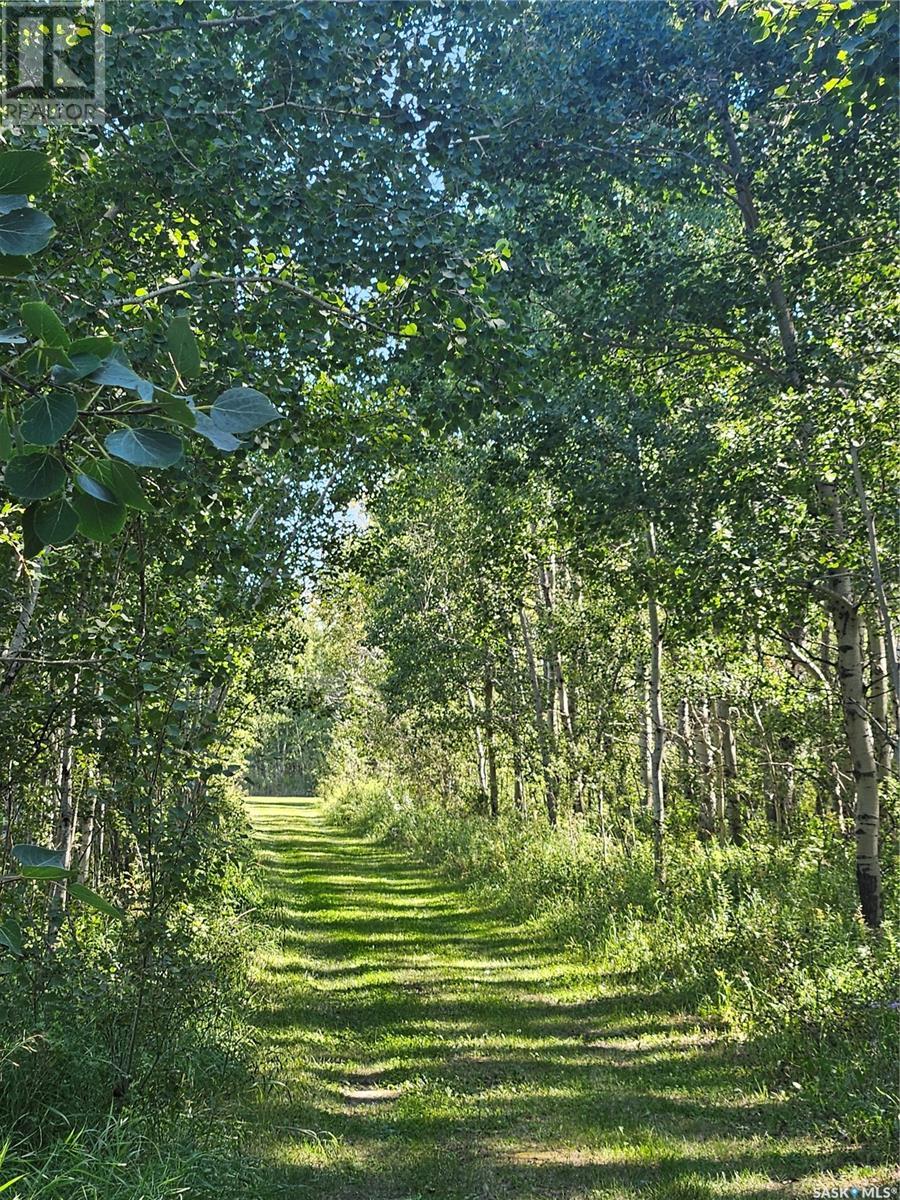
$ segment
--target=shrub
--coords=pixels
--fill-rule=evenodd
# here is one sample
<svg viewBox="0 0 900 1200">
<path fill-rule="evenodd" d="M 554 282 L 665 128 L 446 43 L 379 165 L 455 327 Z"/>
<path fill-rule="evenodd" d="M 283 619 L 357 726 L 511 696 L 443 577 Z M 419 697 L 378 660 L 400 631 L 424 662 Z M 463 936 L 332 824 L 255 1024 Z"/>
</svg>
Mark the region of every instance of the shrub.
<svg viewBox="0 0 900 1200">
<path fill-rule="evenodd" d="M 222 780 L 209 786 L 201 820 L 170 846 L 155 875 L 152 895 L 145 875 L 132 880 L 132 900 L 121 923 L 83 906 L 72 906 L 51 954 L 44 947 L 45 909 L 38 891 L 26 895 L 19 914 L 25 953 L 4 976 L 0 1023 L 0 1118 L 29 1181 L 21 1195 L 73 1197 L 144 1197 L 136 1180 L 118 1181 L 117 1162 L 140 1159 L 139 1174 L 146 1169 L 146 1197 L 175 1195 L 169 1176 L 182 1159 L 158 1148 L 142 1122 L 152 1112 L 155 1123 L 173 1122 L 170 1139 L 191 1145 L 178 1119 L 227 1111 L 227 1098 L 250 1080 L 256 1054 L 246 1016 L 253 1003 L 248 967 L 259 933 L 246 917 L 258 899 L 258 883 L 241 797 Z M 95 1168 L 101 1179 L 108 1159 L 110 1193 L 81 1186 Z M 121 1139 L 129 1151 L 116 1149 Z"/>
</svg>

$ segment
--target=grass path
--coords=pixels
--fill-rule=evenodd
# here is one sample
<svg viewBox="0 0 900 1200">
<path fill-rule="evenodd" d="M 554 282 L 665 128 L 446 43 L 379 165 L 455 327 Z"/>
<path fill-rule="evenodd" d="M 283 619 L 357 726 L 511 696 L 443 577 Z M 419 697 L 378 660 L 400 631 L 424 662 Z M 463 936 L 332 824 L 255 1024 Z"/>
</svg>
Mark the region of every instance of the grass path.
<svg viewBox="0 0 900 1200">
<path fill-rule="evenodd" d="M 254 1153 L 266 1164 L 254 1200 L 313 1197 L 317 1200 L 523 1200 L 602 1200 L 806 1197 L 825 1182 L 861 1182 L 866 1173 L 846 1169 L 850 1155 L 798 1127 L 789 1105 L 758 1090 L 751 1071 L 707 1028 L 657 998 L 628 993 L 533 932 L 479 906 L 436 874 L 397 854 L 331 827 L 314 799 L 271 798 L 251 800 L 251 813 L 284 933 L 261 967 L 271 1006 L 260 1017 L 271 1055 L 270 1081 L 249 1120 Z"/>
</svg>

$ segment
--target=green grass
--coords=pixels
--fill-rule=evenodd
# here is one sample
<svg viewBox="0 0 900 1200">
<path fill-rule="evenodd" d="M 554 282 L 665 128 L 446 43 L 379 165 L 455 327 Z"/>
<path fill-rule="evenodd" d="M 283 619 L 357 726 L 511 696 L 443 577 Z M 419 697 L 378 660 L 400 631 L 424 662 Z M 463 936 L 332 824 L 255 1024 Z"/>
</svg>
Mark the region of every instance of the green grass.
<svg viewBox="0 0 900 1200">
<path fill-rule="evenodd" d="M 258 797 L 249 805 L 281 930 L 258 966 L 267 1004 L 259 1019 L 269 1062 L 255 1106 L 247 1113 L 244 1135 L 248 1152 L 260 1165 L 252 1200 L 310 1196 L 318 1200 L 523 1200 L 540 1197 L 562 1200 L 689 1200 L 809 1196 L 817 1186 L 889 1181 L 889 1168 L 869 1162 L 861 1148 L 817 1133 L 787 1095 L 767 1092 L 739 1048 L 673 1002 L 670 991 L 641 992 L 562 949 L 549 935 L 494 911 L 402 855 L 330 827 L 317 800 Z"/>
<path fill-rule="evenodd" d="M 67 1135 L 54 1137 L 45 1143 L 26 1146 L 11 1139 L 0 1145 L 0 1195 L 3 1200 L 183 1200 L 217 1200 L 242 1182 L 250 1190 L 258 1166 L 232 1152 L 220 1128 L 215 1128 L 209 1146 L 204 1148 L 180 1135 L 185 1132 L 176 1128 L 163 1129 L 150 1123 L 111 1117 L 103 1127 L 72 1128 Z"/>
</svg>

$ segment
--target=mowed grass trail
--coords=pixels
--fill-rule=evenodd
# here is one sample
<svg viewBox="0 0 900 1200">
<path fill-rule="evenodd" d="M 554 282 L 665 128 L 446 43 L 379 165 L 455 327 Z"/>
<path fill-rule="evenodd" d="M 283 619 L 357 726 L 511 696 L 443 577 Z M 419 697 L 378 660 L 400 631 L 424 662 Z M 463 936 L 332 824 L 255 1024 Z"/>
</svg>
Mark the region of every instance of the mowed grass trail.
<svg viewBox="0 0 900 1200">
<path fill-rule="evenodd" d="M 311 1197 L 317 1200 L 524 1200 L 528 1198 L 702 1200 L 706 1197 L 810 1196 L 816 1185 L 863 1182 L 867 1172 L 852 1167 L 852 1153 L 805 1131 L 788 1103 L 767 1097 L 735 1050 L 696 1020 L 654 996 L 635 994 L 535 933 L 475 904 L 470 896 L 403 856 L 331 827 L 316 799 L 252 799 L 250 810 L 277 910 L 280 935 L 260 966 L 269 1006 L 259 1018 L 269 1049 L 270 1069 L 255 1110 L 247 1114 L 247 1149 L 264 1164 L 252 1200 Z"/>
</svg>

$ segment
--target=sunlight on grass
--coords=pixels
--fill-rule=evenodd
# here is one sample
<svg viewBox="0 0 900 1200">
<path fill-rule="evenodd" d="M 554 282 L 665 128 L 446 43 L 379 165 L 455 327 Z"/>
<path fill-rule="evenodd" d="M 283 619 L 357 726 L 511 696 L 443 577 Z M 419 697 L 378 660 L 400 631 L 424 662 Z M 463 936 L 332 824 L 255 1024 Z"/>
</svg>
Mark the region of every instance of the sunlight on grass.
<svg viewBox="0 0 900 1200">
<path fill-rule="evenodd" d="M 805 1129 L 788 1102 L 764 1089 L 719 1033 L 690 1013 L 663 1010 L 654 998 L 631 993 L 527 927 L 485 909 L 402 856 L 329 828 L 315 800 L 270 798 L 250 803 L 281 926 L 257 968 L 265 1002 L 258 1020 L 269 1048 L 269 1067 L 248 1132 L 249 1149 L 267 1164 L 267 1188 L 251 1200 L 312 1196 L 319 1200 L 425 1200 L 527 1200 L 550 1197 L 560 1200 L 698 1200 L 723 1196 L 744 1200 L 809 1195 L 814 1181 L 882 1179 L 853 1146 L 827 1141 Z"/>
</svg>

